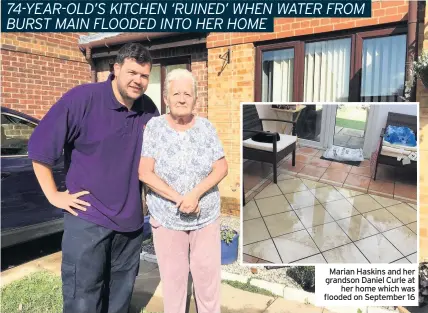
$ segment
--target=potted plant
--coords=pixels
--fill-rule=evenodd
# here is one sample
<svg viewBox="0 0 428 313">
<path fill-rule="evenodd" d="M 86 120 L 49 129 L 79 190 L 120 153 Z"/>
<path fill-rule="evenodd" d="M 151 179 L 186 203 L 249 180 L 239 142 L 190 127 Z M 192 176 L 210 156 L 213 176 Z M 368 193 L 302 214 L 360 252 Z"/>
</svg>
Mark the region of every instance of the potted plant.
<svg viewBox="0 0 428 313">
<path fill-rule="evenodd" d="M 229 227 L 222 225 L 221 228 L 221 264 L 223 265 L 230 264 L 236 261 L 238 256 L 238 250 L 239 234 L 233 229 Z"/>
<path fill-rule="evenodd" d="M 426 51 L 425 51 L 419 56 L 417 61 L 413 62 L 413 69 L 414 73 L 421 81 L 425 88 L 428 88 L 428 52 Z"/>
</svg>

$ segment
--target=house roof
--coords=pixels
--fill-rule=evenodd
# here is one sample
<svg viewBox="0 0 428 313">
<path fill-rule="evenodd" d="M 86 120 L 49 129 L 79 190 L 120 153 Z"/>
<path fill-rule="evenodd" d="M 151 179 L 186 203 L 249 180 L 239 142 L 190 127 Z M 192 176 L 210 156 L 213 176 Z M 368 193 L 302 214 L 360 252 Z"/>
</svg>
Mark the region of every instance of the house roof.
<svg viewBox="0 0 428 313">
<path fill-rule="evenodd" d="M 153 39 L 163 38 L 170 37 L 178 33 L 166 33 L 168 32 L 156 33 L 152 32 L 146 33 L 142 32 L 136 33 L 122 33 L 95 33 L 85 36 L 81 36 L 79 39 L 79 46 L 81 49 L 101 47 L 106 47 L 123 44 L 127 42 L 134 41 L 150 41 Z"/>
</svg>

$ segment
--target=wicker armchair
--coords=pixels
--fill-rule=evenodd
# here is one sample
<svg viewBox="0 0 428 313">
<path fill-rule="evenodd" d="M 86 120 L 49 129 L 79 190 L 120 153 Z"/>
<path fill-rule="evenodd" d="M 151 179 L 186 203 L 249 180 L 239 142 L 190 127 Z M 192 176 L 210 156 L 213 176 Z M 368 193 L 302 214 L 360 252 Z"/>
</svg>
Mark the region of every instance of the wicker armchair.
<svg viewBox="0 0 428 313">
<path fill-rule="evenodd" d="M 255 105 L 243 105 L 243 158 L 245 159 L 271 163 L 273 167 L 273 180 L 276 185 L 277 181 L 277 163 L 291 153 L 292 153 L 292 165 L 295 166 L 295 156 L 297 136 L 295 134 L 295 122 L 286 120 L 274 119 L 260 119 Z M 270 121 L 290 123 L 293 125 L 292 131 L 292 135 L 279 134 L 280 140 L 277 142 L 277 137 L 278 133 L 273 133 L 264 131 L 262 121 Z M 262 133 L 269 136 L 273 136 L 273 143 L 263 143 L 257 142 L 251 139 L 252 136 L 259 133 Z"/>
</svg>

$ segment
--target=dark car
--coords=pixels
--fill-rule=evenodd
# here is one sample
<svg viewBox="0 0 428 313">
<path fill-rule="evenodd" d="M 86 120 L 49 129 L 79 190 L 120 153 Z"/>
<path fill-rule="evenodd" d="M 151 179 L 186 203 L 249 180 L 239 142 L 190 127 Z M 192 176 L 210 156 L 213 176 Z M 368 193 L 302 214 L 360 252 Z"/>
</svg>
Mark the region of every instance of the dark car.
<svg viewBox="0 0 428 313">
<path fill-rule="evenodd" d="M 1 112 L 1 247 L 3 248 L 58 232 L 63 231 L 63 211 L 52 206 L 45 197 L 37 180 L 32 167 L 32 162 L 28 157 L 28 141 L 39 120 L 17 111 L 2 107 Z M 53 168 L 53 173 L 56 183 L 60 190 L 65 190 L 65 173 L 62 159 Z"/>
</svg>

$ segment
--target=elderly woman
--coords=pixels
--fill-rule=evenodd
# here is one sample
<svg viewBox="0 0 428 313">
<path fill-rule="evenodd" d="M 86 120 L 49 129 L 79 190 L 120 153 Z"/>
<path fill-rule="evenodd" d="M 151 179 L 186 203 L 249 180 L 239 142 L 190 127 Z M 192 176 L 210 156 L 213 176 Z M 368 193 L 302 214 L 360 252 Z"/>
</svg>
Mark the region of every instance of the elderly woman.
<svg viewBox="0 0 428 313">
<path fill-rule="evenodd" d="M 177 69 L 170 72 L 166 77 L 164 99 L 171 113 L 150 119 L 144 131 L 142 155 L 139 170 L 140 179 L 149 186 L 150 190 L 147 196 L 147 203 L 150 214 L 155 249 L 163 287 L 165 313 L 185 313 L 189 267 L 192 274 L 198 310 L 199 313 L 220 313 L 220 277 L 221 263 L 219 214 L 220 216 L 220 197 L 217 185 L 227 174 L 227 163 L 224 157 L 224 152 L 214 127 L 207 119 L 192 114 L 196 101 L 196 80 L 188 70 Z"/>
</svg>

